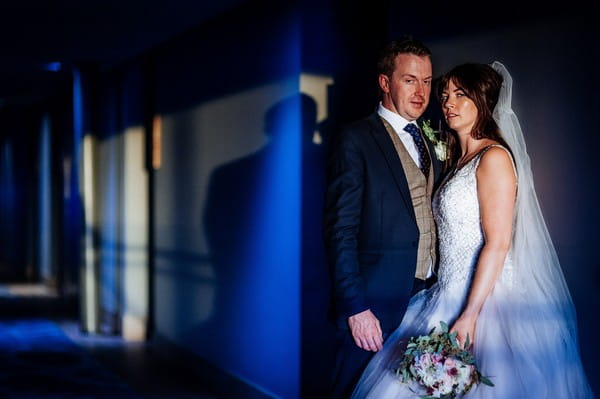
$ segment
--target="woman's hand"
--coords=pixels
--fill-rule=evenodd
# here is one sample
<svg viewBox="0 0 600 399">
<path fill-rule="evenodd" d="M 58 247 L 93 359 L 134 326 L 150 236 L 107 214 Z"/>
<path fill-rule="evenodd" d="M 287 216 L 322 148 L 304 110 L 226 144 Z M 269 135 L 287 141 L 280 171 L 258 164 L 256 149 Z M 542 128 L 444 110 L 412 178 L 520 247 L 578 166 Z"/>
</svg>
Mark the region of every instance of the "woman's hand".
<svg viewBox="0 0 600 399">
<path fill-rule="evenodd" d="M 452 327 L 449 333 L 457 332 L 457 340 L 460 348 L 468 349 L 472 346 L 474 339 L 475 327 L 476 323 L 476 319 L 474 318 L 462 315 L 462 316 L 458 318 Z M 469 338 L 469 347 L 466 347 L 467 335 Z"/>
</svg>

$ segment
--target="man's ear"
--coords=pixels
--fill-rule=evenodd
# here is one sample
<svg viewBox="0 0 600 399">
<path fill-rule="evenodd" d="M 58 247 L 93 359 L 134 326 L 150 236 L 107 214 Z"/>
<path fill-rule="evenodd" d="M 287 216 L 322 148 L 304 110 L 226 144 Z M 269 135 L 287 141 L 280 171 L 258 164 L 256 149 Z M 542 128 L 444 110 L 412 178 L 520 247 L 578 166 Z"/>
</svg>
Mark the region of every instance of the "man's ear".
<svg viewBox="0 0 600 399">
<path fill-rule="evenodd" d="M 381 90 L 383 93 L 389 93 L 390 89 L 389 88 L 390 83 L 389 78 L 387 75 L 383 74 L 379 74 L 378 78 L 378 82 Z"/>
</svg>

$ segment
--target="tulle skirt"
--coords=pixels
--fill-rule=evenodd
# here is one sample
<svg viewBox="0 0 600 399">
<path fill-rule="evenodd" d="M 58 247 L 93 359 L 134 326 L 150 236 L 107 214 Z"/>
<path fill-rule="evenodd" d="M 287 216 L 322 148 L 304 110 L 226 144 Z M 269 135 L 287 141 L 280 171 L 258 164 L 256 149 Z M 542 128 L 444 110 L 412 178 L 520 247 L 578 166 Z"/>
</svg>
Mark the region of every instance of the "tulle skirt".
<svg viewBox="0 0 600 399">
<path fill-rule="evenodd" d="M 484 305 L 477 321 L 473 349 L 479 370 L 494 383 L 494 387 L 479 384 L 463 397 L 473 399 L 534 399 L 539 398 L 582 399 L 593 398 L 580 359 L 576 336 L 577 331 L 565 331 L 566 321 L 545 311 L 548 306 L 544 304 L 524 303 L 518 291 L 499 280 Z M 420 292 L 412 298 L 402 323 L 386 341 L 382 350 L 376 354 L 363 374 L 351 398 L 390 399 L 417 398 L 425 393 L 421 386 L 415 385 L 410 386 L 401 382 L 392 371 L 402 354 L 406 340 L 412 336 L 428 334 L 434 326 L 439 328 L 441 320 L 450 326 L 457 319 L 466 300 L 467 286 L 459 285 L 451 289 L 442 288 L 437 283 L 428 290 Z"/>
</svg>

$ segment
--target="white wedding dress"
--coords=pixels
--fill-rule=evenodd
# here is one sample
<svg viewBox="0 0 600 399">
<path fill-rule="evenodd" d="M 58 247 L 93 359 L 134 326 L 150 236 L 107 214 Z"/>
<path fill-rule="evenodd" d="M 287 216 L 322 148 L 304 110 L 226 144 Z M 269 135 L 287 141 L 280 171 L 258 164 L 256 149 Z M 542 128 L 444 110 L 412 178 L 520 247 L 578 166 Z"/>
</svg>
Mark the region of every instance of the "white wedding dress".
<svg viewBox="0 0 600 399">
<path fill-rule="evenodd" d="M 546 312 L 546 303 L 528 303 L 525 286 L 516 281 L 515 268 L 519 266 L 513 261 L 512 250 L 507 256 L 500 278 L 485 303 L 477 320 L 473 350 L 480 371 L 494 383 L 494 388 L 481 384 L 464 396 L 465 398 L 530 399 L 542 398 L 581 399 L 593 397 L 585 376 L 578 353 L 576 331 L 566 332 L 565 323 L 561 315 L 554 317 L 554 311 Z M 397 330 L 386 340 L 384 347 L 368 365 L 351 398 L 393 399 L 416 398 L 426 393 L 415 386 L 409 387 L 399 381 L 392 371 L 402 353 L 403 343 L 411 336 L 427 334 L 443 320 L 451 327 L 465 304 L 476 265 L 484 240 L 480 219 L 476 173 L 479 162 L 487 147 L 461 168 L 448 176 L 434 196 L 433 209 L 438 229 L 440 262 L 437 283 L 430 288 L 415 295 L 411 300 L 404 318 Z"/>
</svg>

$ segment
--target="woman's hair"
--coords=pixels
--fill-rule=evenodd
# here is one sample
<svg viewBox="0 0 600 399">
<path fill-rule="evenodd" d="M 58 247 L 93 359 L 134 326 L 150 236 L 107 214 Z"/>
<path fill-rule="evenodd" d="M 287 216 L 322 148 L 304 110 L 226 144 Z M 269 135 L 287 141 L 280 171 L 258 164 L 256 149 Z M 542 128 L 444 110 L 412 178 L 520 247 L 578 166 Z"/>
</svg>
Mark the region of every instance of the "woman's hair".
<svg viewBox="0 0 600 399">
<path fill-rule="evenodd" d="M 500 133 L 497 125 L 492 116 L 494 108 L 497 103 L 502 82 L 502 78 L 493 68 L 486 64 L 467 63 L 457 66 L 441 77 L 437 89 L 438 97 L 441 101 L 442 94 L 449 82 L 453 82 L 455 86 L 463 91 L 467 97 L 473 101 L 478 111 L 477 117 L 471 133 L 472 137 L 476 139 L 488 138 L 496 140 L 501 139 Z"/>
<path fill-rule="evenodd" d="M 437 95 L 443 107 L 441 97 L 449 82 L 453 82 L 456 87 L 461 89 L 467 97 L 473 101 L 478 111 L 476 119 L 471 132 L 471 136 L 476 139 L 488 138 L 498 142 L 511 151 L 502 136 L 497 124 L 493 117 L 493 111 L 498 101 L 499 95 L 503 80 L 500 74 L 487 64 L 467 63 L 455 67 L 440 78 L 437 87 Z"/>
</svg>

